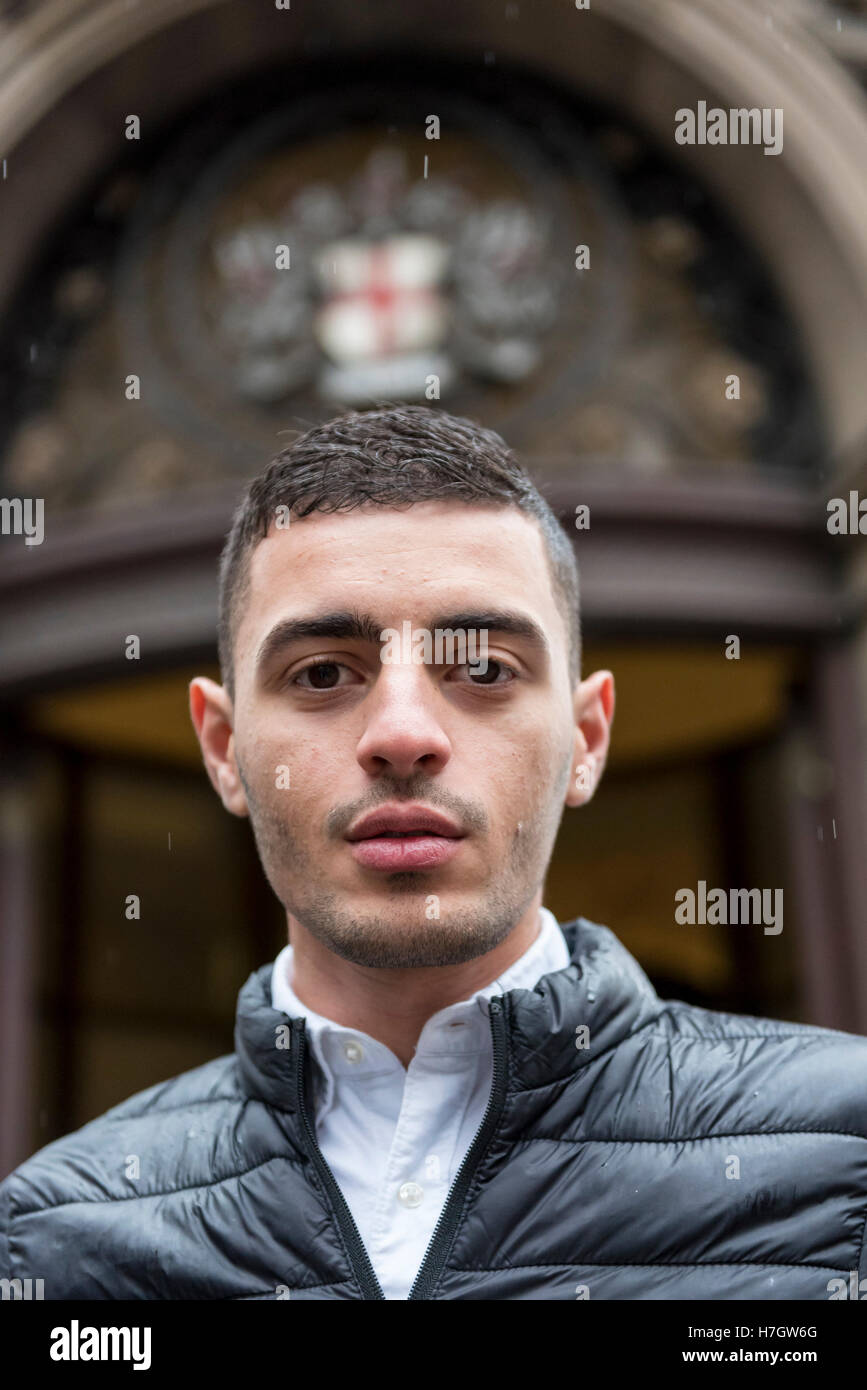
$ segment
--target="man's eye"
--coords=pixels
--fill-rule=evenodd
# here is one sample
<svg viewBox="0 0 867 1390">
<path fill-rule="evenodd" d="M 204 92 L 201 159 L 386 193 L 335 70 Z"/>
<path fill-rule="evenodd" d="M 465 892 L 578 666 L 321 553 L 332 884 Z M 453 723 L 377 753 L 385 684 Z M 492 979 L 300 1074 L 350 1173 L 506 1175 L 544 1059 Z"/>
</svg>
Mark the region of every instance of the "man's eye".
<svg viewBox="0 0 867 1390">
<path fill-rule="evenodd" d="M 486 663 L 465 663 L 453 669 L 458 670 L 466 670 L 469 674 L 471 683 L 478 685 L 501 686 L 512 683 L 518 677 L 515 670 L 503 662 L 488 658 Z M 505 673 L 508 679 L 498 680 L 497 676 L 501 673 Z"/>
<path fill-rule="evenodd" d="M 349 673 L 349 668 L 341 663 L 329 662 L 316 662 L 302 669 L 290 682 L 303 689 L 324 690 L 337 688 L 339 684 L 339 673 L 343 671 Z M 303 678 L 309 677 L 309 685 Z"/>
</svg>

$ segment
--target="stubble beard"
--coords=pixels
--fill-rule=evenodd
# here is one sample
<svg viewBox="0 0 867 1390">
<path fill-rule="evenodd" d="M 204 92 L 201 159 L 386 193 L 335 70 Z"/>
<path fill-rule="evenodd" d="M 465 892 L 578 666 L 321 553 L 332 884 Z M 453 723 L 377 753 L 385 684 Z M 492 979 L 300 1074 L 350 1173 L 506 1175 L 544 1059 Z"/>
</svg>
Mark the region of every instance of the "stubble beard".
<svg viewBox="0 0 867 1390">
<path fill-rule="evenodd" d="M 360 966 L 384 969 L 401 969 L 460 965 L 492 951 L 506 939 L 528 908 L 542 884 L 559 822 L 562 797 L 571 770 L 568 761 L 555 797 L 530 809 L 522 807 L 522 820 L 513 834 L 509 856 L 497 879 L 490 881 L 478 906 L 443 910 L 439 904 L 440 917 L 430 917 L 432 896 L 439 903 L 436 889 L 437 871 L 404 871 L 381 875 L 381 893 L 386 900 L 381 913 L 360 914 L 323 883 L 321 870 L 279 810 L 256 796 L 238 764 L 239 775 L 245 791 L 254 840 L 267 880 L 288 914 L 297 919 L 310 934 L 339 958 Z"/>
</svg>

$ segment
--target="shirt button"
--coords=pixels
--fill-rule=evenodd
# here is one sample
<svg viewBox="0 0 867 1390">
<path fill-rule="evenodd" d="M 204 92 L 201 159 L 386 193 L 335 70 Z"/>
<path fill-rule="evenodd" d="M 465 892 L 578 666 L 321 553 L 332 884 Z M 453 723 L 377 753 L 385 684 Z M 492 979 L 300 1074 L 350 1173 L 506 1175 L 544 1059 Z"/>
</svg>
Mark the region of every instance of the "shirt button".
<svg viewBox="0 0 867 1390">
<path fill-rule="evenodd" d="M 363 1059 L 364 1053 L 362 1045 L 355 1041 L 349 1041 L 344 1044 L 344 1052 L 346 1059 L 352 1063 L 358 1063 Z"/>
<path fill-rule="evenodd" d="M 398 1192 L 398 1199 L 405 1206 L 411 1208 L 417 1207 L 422 1202 L 423 1196 L 423 1190 L 420 1185 L 411 1181 L 402 1184 Z"/>
</svg>

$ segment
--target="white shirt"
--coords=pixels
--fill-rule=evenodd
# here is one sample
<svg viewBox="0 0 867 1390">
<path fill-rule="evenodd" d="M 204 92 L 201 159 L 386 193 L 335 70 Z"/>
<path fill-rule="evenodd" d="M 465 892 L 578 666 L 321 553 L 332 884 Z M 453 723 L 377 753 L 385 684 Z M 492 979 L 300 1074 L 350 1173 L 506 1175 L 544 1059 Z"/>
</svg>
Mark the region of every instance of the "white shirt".
<svg viewBox="0 0 867 1390">
<path fill-rule="evenodd" d="M 540 909 L 540 931 L 528 950 L 497 979 L 468 998 L 436 1012 L 425 1024 L 407 1070 L 390 1048 L 365 1033 L 344 1027 L 308 1009 L 293 992 L 293 947 L 287 945 L 276 958 L 272 975 L 272 1007 L 291 1016 L 304 1016 L 313 1064 L 317 1142 L 347 1202 L 386 1298 L 406 1299 L 420 1267 L 455 1176 L 479 1128 L 490 1097 L 493 1078 L 493 1054 L 487 1000 L 515 988 L 532 989 L 543 975 L 566 968 L 570 952 L 555 916 L 545 907 Z"/>
</svg>

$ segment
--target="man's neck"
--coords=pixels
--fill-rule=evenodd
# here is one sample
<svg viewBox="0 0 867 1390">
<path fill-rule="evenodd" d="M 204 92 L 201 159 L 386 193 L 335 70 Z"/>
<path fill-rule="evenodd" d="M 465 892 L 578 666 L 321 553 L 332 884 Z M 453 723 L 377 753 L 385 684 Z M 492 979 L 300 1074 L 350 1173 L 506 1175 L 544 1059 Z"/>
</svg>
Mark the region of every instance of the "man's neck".
<svg viewBox="0 0 867 1390">
<path fill-rule="evenodd" d="M 292 990 L 305 1007 L 345 1027 L 356 1029 L 385 1044 L 407 1068 L 427 1020 L 442 1009 L 469 997 L 495 980 L 523 956 L 540 934 L 540 893 L 509 934 L 496 948 L 470 961 L 452 966 L 387 969 L 366 967 L 341 959 L 310 934 L 293 916 L 290 920 L 293 967 Z"/>
</svg>

